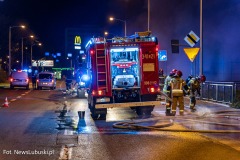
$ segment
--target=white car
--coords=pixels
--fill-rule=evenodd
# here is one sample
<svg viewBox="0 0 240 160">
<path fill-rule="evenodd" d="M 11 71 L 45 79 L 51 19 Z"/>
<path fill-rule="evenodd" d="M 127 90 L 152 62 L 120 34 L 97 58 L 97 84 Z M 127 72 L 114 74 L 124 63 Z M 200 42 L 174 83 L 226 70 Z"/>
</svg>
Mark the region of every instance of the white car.
<svg viewBox="0 0 240 160">
<path fill-rule="evenodd" d="M 37 75 L 36 86 L 37 84 L 37 89 L 42 89 L 44 86 L 44 88 L 48 88 L 52 89 L 52 90 L 56 88 L 56 79 L 54 75 L 54 73 L 50 72 L 42 72 Z"/>
<path fill-rule="evenodd" d="M 11 72 L 10 79 L 9 78 L 10 82 L 10 89 L 14 89 L 14 87 L 26 87 L 24 88 L 29 89 L 29 80 L 28 73 L 24 71 L 20 70 L 19 71 L 15 71 Z"/>
</svg>

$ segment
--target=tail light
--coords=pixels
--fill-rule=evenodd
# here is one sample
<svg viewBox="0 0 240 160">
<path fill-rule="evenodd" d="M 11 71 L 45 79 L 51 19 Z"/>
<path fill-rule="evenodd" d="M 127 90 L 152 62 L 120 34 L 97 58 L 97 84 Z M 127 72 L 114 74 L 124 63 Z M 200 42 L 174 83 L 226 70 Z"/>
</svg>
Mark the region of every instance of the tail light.
<svg viewBox="0 0 240 160">
<path fill-rule="evenodd" d="M 150 93 L 154 93 L 155 92 L 155 88 L 153 87 L 150 88 Z"/>
<path fill-rule="evenodd" d="M 10 78 L 10 82 L 13 82 L 13 78 Z"/>
<path fill-rule="evenodd" d="M 54 82 L 53 78 L 51 82 L 54 83 Z"/>
<path fill-rule="evenodd" d="M 37 79 L 36 82 L 39 82 L 39 79 Z"/>
<path fill-rule="evenodd" d="M 90 50 L 90 54 L 93 55 L 94 54 L 94 50 Z"/>
<path fill-rule="evenodd" d="M 29 79 L 27 77 L 26 82 L 29 82 Z"/>
<path fill-rule="evenodd" d="M 101 96 L 105 95 L 105 91 L 103 90 L 96 90 L 98 91 L 94 90 L 92 91 L 92 95 L 96 95 Z"/>
<path fill-rule="evenodd" d="M 160 87 L 156 88 L 155 87 L 151 87 L 149 88 L 148 89 L 149 93 L 160 93 Z"/>
<path fill-rule="evenodd" d="M 98 90 L 98 95 L 103 95 L 103 91 L 102 90 Z"/>
</svg>

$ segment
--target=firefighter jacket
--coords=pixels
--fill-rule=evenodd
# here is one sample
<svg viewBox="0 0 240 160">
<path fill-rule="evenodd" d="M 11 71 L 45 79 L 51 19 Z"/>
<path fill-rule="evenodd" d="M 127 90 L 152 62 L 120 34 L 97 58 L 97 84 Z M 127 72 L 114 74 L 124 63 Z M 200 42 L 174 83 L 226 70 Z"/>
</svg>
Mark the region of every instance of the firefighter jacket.
<svg viewBox="0 0 240 160">
<path fill-rule="evenodd" d="M 165 79 L 164 83 L 163 92 L 166 93 L 170 92 L 170 82 L 172 78 L 169 74 Z"/>
<path fill-rule="evenodd" d="M 190 78 L 192 79 L 188 82 L 187 86 L 188 84 L 190 95 L 194 95 L 195 91 L 196 92 L 200 95 L 200 91 L 201 87 L 200 82 L 195 78 Z"/>
<path fill-rule="evenodd" d="M 184 87 L 186 86 L 186 82 L 180 77 L 173 77 L 170 82 L 172 94 L 173 98 L 175 96 L 184 96 Z"/>
</svg>

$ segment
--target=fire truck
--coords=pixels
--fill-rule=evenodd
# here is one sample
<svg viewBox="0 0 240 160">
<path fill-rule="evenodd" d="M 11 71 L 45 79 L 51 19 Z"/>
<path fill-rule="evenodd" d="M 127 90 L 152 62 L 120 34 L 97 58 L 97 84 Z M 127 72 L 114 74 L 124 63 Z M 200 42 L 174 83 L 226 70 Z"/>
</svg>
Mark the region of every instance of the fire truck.
<svg viewBox="0 0 240 160">
<path fill-rule="evenodd" d="M 139 116 L 146 115 L 151 115 L 155 105 L 159 105 L 161 101 L 157 101 L 157 97 L 160 93 L 158 70 L 158 42 L 157 38 L 152 36 L 150 31 L 145 32 L 137 32 L 132 36 L 122 38 L 120 37 L 115 37 L 109 40 L 102 38 L 91 38 L 86 45 L 86 56 L 88 72 L 90 76 L 90 80 L 87 85 L 88 91 L 88 106 L 94 119 L 101 117 L 106 119 L 107 109 L 109 108 L 124 107 L 129 107 L 134 110 Z"/>
</svg>

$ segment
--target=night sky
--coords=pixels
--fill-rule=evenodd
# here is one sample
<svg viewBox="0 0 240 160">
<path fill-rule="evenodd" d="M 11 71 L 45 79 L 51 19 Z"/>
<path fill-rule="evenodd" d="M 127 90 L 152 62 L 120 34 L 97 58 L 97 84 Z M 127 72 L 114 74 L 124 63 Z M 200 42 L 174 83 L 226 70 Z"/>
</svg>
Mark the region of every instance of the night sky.
<svg viewBox="0 0 240 160">
<path fill-rule="evenodd" d="M 91 25 L 102 29 L 102 33 L 98 33 L 100 36 L 106 30 L 116 35 L 123 35 L 123 24 L 116 21 L 113 23 L 108 21 L 109 15 L 123 20 L 127 20 L 127 34 L 131 35 L 138 31 L 143 31 L 147 30 L 147 0 L 70 0 L 66 1 L 32 0 L 1 0 L 0 3 L 0 39 L 1 51 L 0 55 L 3 56 L 8 44 L 8 27 L 22 23 L 26 24 L 28 28 L 28 32 L 34 33 L 44 45 L 43 50 L 50 51 L 64 52 L 65 28 L 76 28 Z M 203 0 L 203 73 L 207 76 L 207 80 L 214 81 L 240 81 L 240 51 L 239 47 L 240 38 L 239 34 L 240 12 L 240 0 Z M 192 64 L 183 51 L 183 46 L 180 46 L 180 54 L 171 54 L 171 39 L 179 39 L 180 44 L 187 45 L 183 38 L 192 30 L 199 36 L 200 34 L 199 20 L 200 14 L 200 0 L 150 0 L 151 4 L 150 23 L 150 29 L 154 35 L 158 37 L 160 49 L 168 51 L 168 61 L 160 63 L 160 67 L 164 69 L 166 75 L 174 68 L 182 70 L 185 77 L 192 73 L 199 74 L 199 55 Z M 198 42 L 195 47 L 200 47 Z"/>
</svg>

